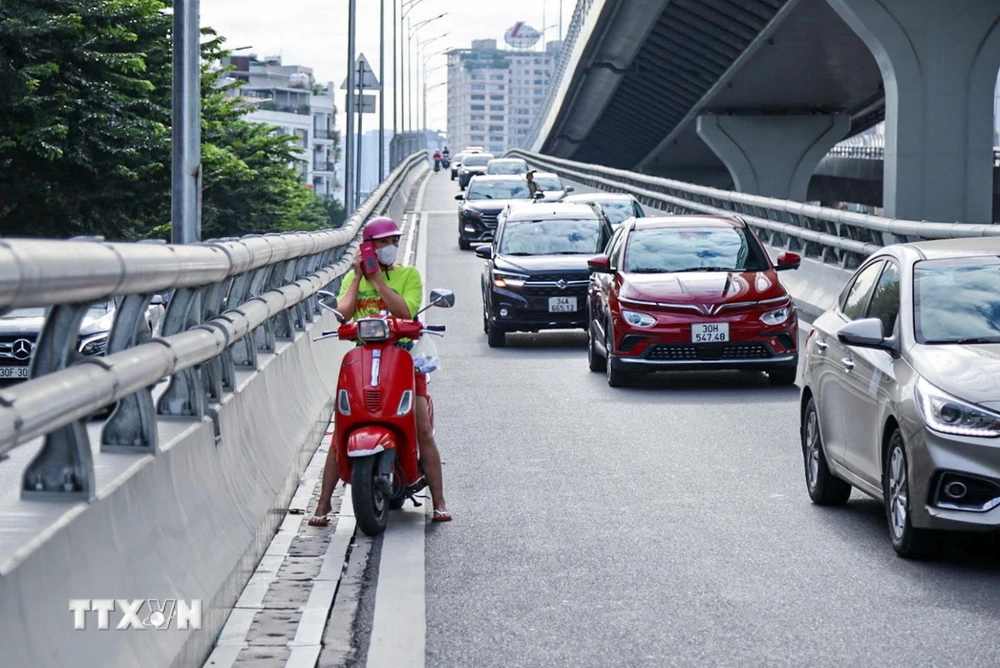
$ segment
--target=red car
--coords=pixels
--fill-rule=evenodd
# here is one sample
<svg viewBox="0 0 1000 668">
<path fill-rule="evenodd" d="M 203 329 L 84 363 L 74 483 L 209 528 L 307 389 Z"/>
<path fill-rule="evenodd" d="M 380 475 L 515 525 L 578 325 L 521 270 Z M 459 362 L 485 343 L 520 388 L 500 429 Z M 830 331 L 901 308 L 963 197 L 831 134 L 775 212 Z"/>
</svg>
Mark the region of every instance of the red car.
<svg viewBox="0 0 1000 668">
<path fill-rule="evenodd" d="M 777 278 L 777 271 L 799 268 L 800 256 L 781 252 L 775 267 L 755 233 L 738 217 L 692 216 L 634 218 L 617 228 L 603 255 L 588 260 L 591 276 L 588 292 L 589 321 L 589 362 L 592 372 L 605 371 L 610 386 L 622 386 L 631 374 L 668 370 L 742 369 L 766 371 L 772 384 L 794 384 L 798 360 L 796 311 L 791 299 Z"/>
</svg>

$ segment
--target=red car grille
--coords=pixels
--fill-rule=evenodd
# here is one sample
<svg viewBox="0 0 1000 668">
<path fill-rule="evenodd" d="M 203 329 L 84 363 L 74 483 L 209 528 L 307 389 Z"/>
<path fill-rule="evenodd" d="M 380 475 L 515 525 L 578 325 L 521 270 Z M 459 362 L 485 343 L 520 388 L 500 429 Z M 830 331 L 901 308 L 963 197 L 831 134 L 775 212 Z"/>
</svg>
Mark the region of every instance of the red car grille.
<svg viewBox="0 0 1000 668">
<path fill-rule="evenodd" d="M 700 345 L 684 344 L 678 345 L 660 344 L 651 347 L 646 355 L 646 359 L 665 361 L 701 361 L 749 359 L 758 359 L 769 358 L 773 356 L 768 346 L 762 343 L 734 343 L 720 345 L 716 344 Z"/>
<path fill-rule="evenodd" d="M 382 390 L 365 390 L 365 404 L 366 410 L 370 413 L 375 413 L 381 411 L 382 401 Z"/>
</svg>

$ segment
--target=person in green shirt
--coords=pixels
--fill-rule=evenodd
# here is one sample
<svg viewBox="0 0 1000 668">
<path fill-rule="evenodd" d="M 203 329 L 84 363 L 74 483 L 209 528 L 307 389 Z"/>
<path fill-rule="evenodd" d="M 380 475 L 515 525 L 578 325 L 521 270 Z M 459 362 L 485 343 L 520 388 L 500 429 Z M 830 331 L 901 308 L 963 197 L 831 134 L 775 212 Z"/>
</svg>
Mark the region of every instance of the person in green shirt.
<svg viewBox="0 0 1000 668">
<path fill-rule="evenodd" d="M 420 308 L 423 292 L 423 283 L 417 267 L 396 264 L 401 232 L 395 222 L 388 218 L 374 218 L 366 224 L 362 240 L 373 242 L 381 271 L 365 277 L 360 256 L 356 259 L 353 270 L 344 277 L 338 299 L 338 310 L 346 317 L 356 320 L 385 311 L 398 318 L 411 319 Z M 433 507 L 433 522 L 451 521 L 452 517 L 447 508 L 443 492 L 441 460 L 430 423 L 426 374 L 416 371 L 416 414 L 419 455 L 431 494 Z M 331 447 L 325 464 L 320 496 L 315 513 L 308 523 L 313 526 L 328 526 L 332 494 L 339 476 L 336 451 Z"/>
</svg>

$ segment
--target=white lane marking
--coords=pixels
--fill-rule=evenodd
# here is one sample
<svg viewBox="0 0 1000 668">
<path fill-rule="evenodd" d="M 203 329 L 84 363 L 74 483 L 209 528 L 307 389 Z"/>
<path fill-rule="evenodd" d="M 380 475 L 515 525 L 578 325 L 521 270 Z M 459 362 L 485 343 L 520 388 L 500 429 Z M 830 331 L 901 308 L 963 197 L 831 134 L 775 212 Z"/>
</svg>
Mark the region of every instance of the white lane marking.
<svg viewBox="0 0 1000 668">
<path fill-rule="evenodd" d="M 389 527 L 384 535 L 377 588 L 373 623 L 367 664 L 367 668 L 421 668 L 425 667 L 426 621 L 425 582 L 425 528 L 427 515 L 424 508 L 409 507 L 394 513 Z"/>
<path fill-rule="evenodd" d="M 285 668 L 314 668 L 318 662 L 320 653 L 322 649 L 320 645 L 311 645 L 313 646 L 296 647 L 292 647 L 290 656 L 286 662 Z"/>
<path fill-rule="evenodd" d="M 372 629 L 367 664 L 368 668 L 424 668 L 426 647 L 425 554 L 425 529 L 430 502 L 419 509 L 408 504 L 403 510 L 393 512 L 383 539 Z M 426 280 L 429 212 L 421 211 L 425 188 L 421 188 L 416 204 L 420 222 L 416 252 L 415 265 L 425 279 L 423 303 L 427 304 L 427 298 L 430 288 Z"/>
</svg>

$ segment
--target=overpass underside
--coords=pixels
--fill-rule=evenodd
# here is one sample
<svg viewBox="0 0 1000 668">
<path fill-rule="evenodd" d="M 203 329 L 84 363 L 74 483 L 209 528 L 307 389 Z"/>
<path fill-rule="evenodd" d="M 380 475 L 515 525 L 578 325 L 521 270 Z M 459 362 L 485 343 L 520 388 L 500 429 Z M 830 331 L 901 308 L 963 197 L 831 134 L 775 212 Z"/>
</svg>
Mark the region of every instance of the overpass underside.
<svg viewBox="0 0 1000 668">
<path fill-rule="evenodd" d="M 1000 58 L 1000 4 L 992 0 L 957 0 L 947 3 L 917 0 L 606 0 L 568 69 L 569 84 L 553 104 L 546 133 L 535 146 L 540 153 L 798 202 L 807 198 L 814 170 L 837 142 L 887 120 L 887 146 L 883 198 L 887 215 L 917 219 L 983 222 L 993 219 L 992 94 Z"/>
</svg>

